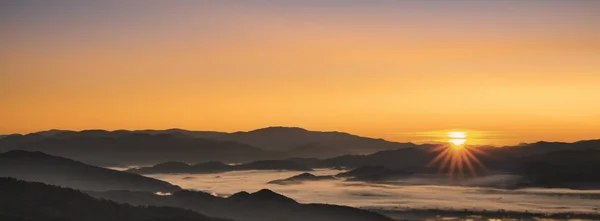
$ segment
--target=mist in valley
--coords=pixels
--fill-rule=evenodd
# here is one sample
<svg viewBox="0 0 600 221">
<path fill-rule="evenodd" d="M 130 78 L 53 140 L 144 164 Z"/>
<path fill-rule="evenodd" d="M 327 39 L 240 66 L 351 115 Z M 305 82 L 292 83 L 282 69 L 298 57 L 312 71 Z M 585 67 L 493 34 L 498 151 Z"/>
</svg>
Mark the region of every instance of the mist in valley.
<svg viewBox="0 0 600 221">
<path fill-rule="evenodd" d="M 296 184 L 285 185 L 271 184 L 266 184 L 274 180 L 283 179 L 300 174 L 299 172 L 283 171 L 236 171 L 214 174 L 155 174 L 147 176 L 163 180 L 187 189 L 203 191 L 220 196 L 227 196 L 242 191 L 254 192 L 266 188 L 285 195 L 303 203 L 320 203 L 344 205 L 363 208 L 394 210 L 431 209 L 452 210 L 489 211 L 501 210 L 519 212 L 552 213 L 596 213 L 599 207 L 600 190 L 579 190 L 563 189 L 529 188 L 512 190 L 508 189 L 496 188 L 521 179 L 517 176 L 502 174 L 478 177 L 460 182 L 451 182 L 447 176 L 439 175 L 431 175 L 415 176 L 388 182 L 376 183 L 366 182 L 346 181 L 342 179 L 317 181 L 307 181 Z M 345 171 L 326 169 L 319 169 L 311 173 L 315 175 L 334 175 Z"/>
</svg>

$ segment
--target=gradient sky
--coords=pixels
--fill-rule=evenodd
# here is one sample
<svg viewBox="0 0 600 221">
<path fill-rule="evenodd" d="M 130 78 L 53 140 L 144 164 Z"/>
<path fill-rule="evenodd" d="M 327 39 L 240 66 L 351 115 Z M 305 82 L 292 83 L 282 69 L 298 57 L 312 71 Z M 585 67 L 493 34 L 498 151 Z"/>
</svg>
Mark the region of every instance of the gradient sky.
<svg viewBox="0 0 600 221">
<path fill-rule="evenodd" d="M 0 133 L 24 133 L 49 129 L 161 129 L 173 127 L 200 130 L 239 131 L 274 125 L 299 126 L 314 130 L 335 130 L 399 141 L 422 141 L 430 138 L 420 134 L 455 129 L 478 131 L 482 142 L 504 144 L 542 140 L 565 141 L 600 138 L 600 1 L 585 0 L 477 1 L 312 0 L 206 1 L 41 1 L 2 0 L 0 4 Z"/>
</svg>

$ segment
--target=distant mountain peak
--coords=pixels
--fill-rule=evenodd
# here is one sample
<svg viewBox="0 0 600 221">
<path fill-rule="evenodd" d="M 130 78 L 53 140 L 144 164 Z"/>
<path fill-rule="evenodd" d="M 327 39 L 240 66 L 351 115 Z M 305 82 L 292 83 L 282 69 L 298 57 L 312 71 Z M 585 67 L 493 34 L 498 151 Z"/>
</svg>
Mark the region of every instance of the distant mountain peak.
<svg viewBox="0 0 600 221">
<path fill-rule="evenodd" d="M 304 173 L 291 177 L 294 178 L 312 178 L 317 177 L 317 176 L 310 173 Z"/>
<path fill-rule="evenodd" d="M 262 189 L 250 195 L 260 200 L 273 201 L 283 203 L 297 203 L 296 201 L 292 199 L 268 189 Z"/>
<path fill-rule="evenodd" d="M 81 132 L 104 132 L 102 133 L 106 132 L 110 132 L 111 131 L 100 129 L 90 129 L 86 130 L 79 131 Z"/>
<path fill-rule="evenodd" d="M 275 132 L 286 133 L 284 132 L 293 133 L 295 132 L 300 133 L 324 133 L 341 134 L 345 135 L 356 136 L 349 133 L 337 131 L 330 131 L 310 130 L 301 127 L 287 126 L 268 126 L 270 127 L 266 127 L 244 132 L 240 131 L 235 133 L 240 133 L 271 132 Z M 375 139 L 377 138 L 372 138 Z"/>
<path fill-rule="evenodd" d="M 285 179 L 274 180 L 267 183 L 268 184 L 288 185 L 293 184 L 297 184 L 306 181 L 312 181 L 329 180 L 336 179 L 334 178 L 336 177 L 324 175 L 326 176 L 317 176 L 310 173 L 304 173 Z"/>
<path fill-rule="evenodd" d="M 262 189 L 258 191 L 254 193 L 252 194 L 254 195 L 281 195 L 269 189 Z"/>
<path fill-rule="evenodd" d="M 245 191 L 241 191 L 241 192 L 236 193 L 228 197 L 230 199 L 247 199 L 251 194 Z"/>
<path fill-rule="evenodd" d="M 222 162 L 218 161 L 207 161 L 209 162 L 198 163 L 191 166 L 196 166 L 213 167 L 219 167 L 228 166 L 228 165 Z"/>
<path fill-rule="evenodd" d="M 169 161 L 167 162 L 161 163 L 154 166 L 155 167 L 164 167 L 181 166 L 187 166 L 185 167 L 189 166 L 189 164 L 181 162 L 173 161 Z"/>
<path fill-rule="evenodd" d="M 271 127 L 267 127 L 253 130 L 247 132 L 279 132 L 286 131 L 290 132 L 294 131 L 303 132 L 307 132 L 309 131 L 303 128 L 297 127 L 273 126 L 269 126 Z"/>
<path fill-rule="evenodd" d="M 283 195 L 277 193 L 268 189 L 262 189 L 258 191 L 253 193 L 249 193 L 245 191 L 242 191 L 234 194 L 228 197 L 228 199 L 230 199 L 238 201 L 246 201 L 251 200 L 249 201 L 263 202 L 261 203 L 267 202 L 274 203 L 272 202 L 279 203 L 295 204 L 298 203 L 294 200 Z"/>
</svg>

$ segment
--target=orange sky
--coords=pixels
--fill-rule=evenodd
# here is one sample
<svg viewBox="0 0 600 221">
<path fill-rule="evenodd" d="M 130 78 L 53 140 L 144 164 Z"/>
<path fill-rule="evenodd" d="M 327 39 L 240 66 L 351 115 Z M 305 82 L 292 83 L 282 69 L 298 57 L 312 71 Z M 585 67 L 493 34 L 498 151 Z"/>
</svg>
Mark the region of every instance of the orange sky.
<svg viewBox="0 0 600 221">
<path fill-rule="evenodd" d="M 240 3 L 171 3 L 151 1 L 147 4 L 103 3 L 16 3 L 1 8 L 0 75 L 0 134 L 30 132 L 49 129 L 113 129 L 182 128 L 200 130 L 235 131 L 276 125 L 305 127 L 314 130 L 335 130 L 399 141 L 426 141 L 419 133 L 454 129 L 471 130 L 495 135 L 480 139 L 481 143 L 504 144 L 542 140 L 565 141 L 600 138 L 600 28 L 599 3 L 594 1 L 503 1 L 483 3 L 474 1 L 451 1 L 447 3 L 426 3 L 415 1 L 374 1 L 370 3 L 335 1 L 282 1 L 276 4 L 265 0 Z"/>
</svg>

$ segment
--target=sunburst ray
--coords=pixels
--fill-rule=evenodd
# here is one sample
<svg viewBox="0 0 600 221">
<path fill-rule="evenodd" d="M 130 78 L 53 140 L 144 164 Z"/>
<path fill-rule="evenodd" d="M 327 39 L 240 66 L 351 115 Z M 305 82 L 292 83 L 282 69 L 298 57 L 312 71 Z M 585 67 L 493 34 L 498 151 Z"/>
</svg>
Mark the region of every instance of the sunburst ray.
<svg viewBox="0 0 600 221">
<path fill-rule="evenodd" d="M 478 155 L 487 155 L 485 154 L 479 154 L 484 152 L 473 147 L 469 147 L 453 145 L 444 145 L 437 149 L 442 149 L 432 160 L 428 162 L 427 167 L 437 166 L 438 173 L 446 173 L 449 177 L 451 181 L 464 179 L 466 175 L 473 177 L 478 175 L 477 170 L 488 171 L 485 166 L 477 156 Z"/>
</svg>

